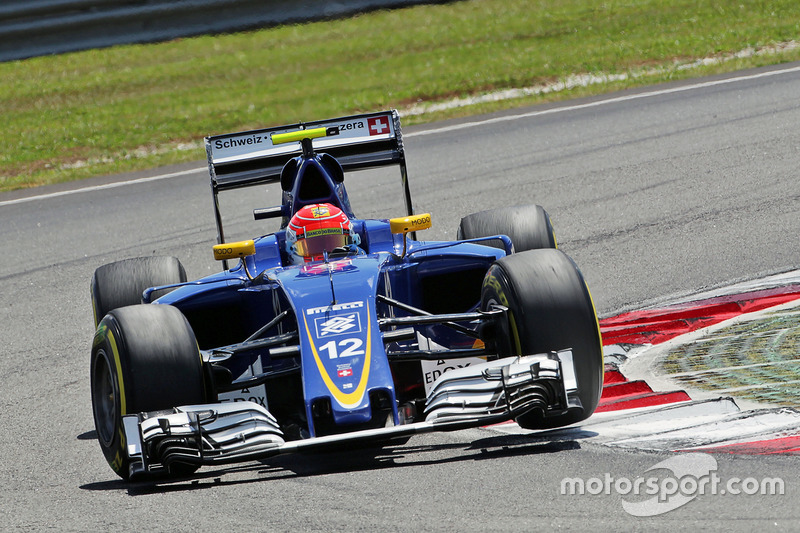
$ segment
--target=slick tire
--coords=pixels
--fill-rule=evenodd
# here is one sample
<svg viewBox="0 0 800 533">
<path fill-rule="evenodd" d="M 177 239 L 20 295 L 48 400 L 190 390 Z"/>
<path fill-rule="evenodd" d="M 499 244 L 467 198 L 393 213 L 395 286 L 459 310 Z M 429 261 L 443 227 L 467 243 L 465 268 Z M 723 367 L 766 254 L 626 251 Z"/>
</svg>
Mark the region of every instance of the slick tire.
<svg viewBox="0 0 800 533">
<path fill-rule="evenodd" d="M 559 250 L 543 249 L 513 254 L 494 262 L 487 272 L 482 287 L 481 308 L 485 310 L 496 304 L 506 306 L 509 311 L 508 331 L 496 331 L 497 352 L 501 356 L 526 355 L 571 349 L 578 383 L 578 393 L 583 409 L 545 418 L 536 410 L 516 418 L 520 426 L 529 429 L 560 427 L 585 419 L 592 414 L 598 403 L 602 390 L 604 366 L 602 344 L 596 312 L 587 286 L 581 273 L 571 258 Z"/>
<path fill-rule="evenodd" d="M 111 310 L 120 307 L 142 303 L 142 294 L 145 289 L 156 286 L 175 284 L 185 282 L 187 278 L 184 268 L 178 259 L 173 257 L 152 256 L 128 259 L 101 266 L 94 273 L 91 283 L 91 289 L 95 326 L 99 324 L 100 320 Z M 153 298 L 166 294 L 170 290 L 164 289 L 153 294 Z"/>
<path fill-rule="evenodd" d="M 123 307 L 112 310 L 101 320 L 93 341 L 90 364 L 92 408 L 98 440 L 109 465 L 122 479 L 128 479 L 130 463 L 125 452 L 126 445 L 122 422 L 123 415 L 166 409 L 181 405 L 205 403 L 205 397 L 202 361 L 194 334 L 188 322 L 178 309 L 169 305 L 150 304 Z M 182 464 L 171 470 L 172 474 L 185 474 L 197 470 L 195 466 Z"/>
<path fill-rule="evenodd" d="M 548 248 L 557 248 L 557 243 L 554 231 L 548 214 L 540 205 L 526 205 L 525 206 L 507 207 L 478 212 L 462 218 L 459 227 L 457 237 L 460 240 L 503 234 L 509 236 L 514 246 L 515 253 L 528 250 Z M 482 243 L 497 248 L 504 248 L 501 240 L 492 240 Z"/>
</svg>

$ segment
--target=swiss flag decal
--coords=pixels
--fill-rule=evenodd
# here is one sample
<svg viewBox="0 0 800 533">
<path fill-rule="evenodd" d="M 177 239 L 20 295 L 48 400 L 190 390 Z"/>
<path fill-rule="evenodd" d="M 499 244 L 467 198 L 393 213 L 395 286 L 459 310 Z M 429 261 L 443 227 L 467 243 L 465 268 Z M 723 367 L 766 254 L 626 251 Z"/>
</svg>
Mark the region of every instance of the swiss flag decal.
<svg viewBox="0 0 800 533">
<path fill-rule="evenodd" d="M 386 134 L 390 133 L 389 119 L 385 116 L 378 117 L 368 118 L 368 127 L 370 136 Z"/>
</svg>

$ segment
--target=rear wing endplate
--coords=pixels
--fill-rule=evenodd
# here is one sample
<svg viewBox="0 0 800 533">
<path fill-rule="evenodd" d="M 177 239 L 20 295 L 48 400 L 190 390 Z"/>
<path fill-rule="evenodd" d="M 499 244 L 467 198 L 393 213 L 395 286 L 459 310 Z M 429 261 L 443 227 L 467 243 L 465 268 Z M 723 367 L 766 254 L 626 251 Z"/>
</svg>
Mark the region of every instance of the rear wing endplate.
<svg viewBox="0 0 800 533">
<path fill-rule="evenodd" d="M 307 129 L 326 128 L 328 136 L 312 139 L 313 147 L 316 152 L 329 154 L 338 160 L 345 172 L 391 165 L 399 165 L 408 214 L 413 215 L 399 117 L 396 110 L 349 116 L 335 119 L 295 124 L 206 137 L 205 142 L 219 235 L 218 242 L 224 242 L 217 196 L 222 191 L 279 181 L 281 171 L 286 162 L 302 153 L 301 141 L 273 144 L 272 135 Z"/>
</svg>

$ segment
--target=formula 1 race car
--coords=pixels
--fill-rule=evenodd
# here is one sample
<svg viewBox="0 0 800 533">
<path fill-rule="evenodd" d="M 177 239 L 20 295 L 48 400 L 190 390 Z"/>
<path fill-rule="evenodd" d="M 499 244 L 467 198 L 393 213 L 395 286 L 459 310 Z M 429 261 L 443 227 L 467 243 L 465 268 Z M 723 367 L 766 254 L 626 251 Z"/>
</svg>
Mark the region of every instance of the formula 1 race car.
<svg viewBox="0 0 800 533">
<path fill-rule="evenodd" d="M 218 238 L 212 254 L 223 263 L 223 271 L 188 283 L 182 263 L 171 257 L 138 257 L 100 266 L 92 276 L 91 291 L 96 329 L 91 354 L 92 405 L 97 436 L 107 461 L 121 478 L 133 480 L 155 475 L 189 475 L 201 466 L 265 459 L 278 454 L 355 446 L 381 446 L 401 442 L 418 433 L 476 427 L 513 419 L 529 430 L 558 427 L 586 419 L 598 405 L 603 379 L 602 344 L 595 310 L 583 277 L 573 261 L 558 249 L 548 214 L 538 205 L 482 211 L 462 218 L 456 242 L 421 242 L 415 234 L 431 226 L 431 215 L 413 212 L 398 114 L 389 111 L 209 137 L 206 142 Z M 226 242 L 218 195 L 229 190 L 278 181 L 283 195 L 280 206 L 255 209 L 254 219 L 280 218 L 280 230 L 248 241 Z M 357 219 L 345 189 L 345 173 L 386 165 L 399 165 L 407 213 L 392 219 Z"/>
</svg>

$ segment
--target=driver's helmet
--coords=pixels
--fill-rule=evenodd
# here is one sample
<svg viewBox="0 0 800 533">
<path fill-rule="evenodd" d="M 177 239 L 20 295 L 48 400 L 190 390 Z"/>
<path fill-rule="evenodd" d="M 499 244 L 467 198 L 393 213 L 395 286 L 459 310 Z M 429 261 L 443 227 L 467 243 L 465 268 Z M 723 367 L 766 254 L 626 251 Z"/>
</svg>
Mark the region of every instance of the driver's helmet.
<svg viewBox="0 0 800 533">
<path fill-rule="evenodd" d="M 323 252 L 330 253 L 337 249 L 359 244 L 359 236 L 354 232 L 352 223 L 346 215 L 336 206 L 326 203 L 306 205 L 298 210 L 291 219 L 286 229 L 286 249 L 293 263 L 298 264 L 323 259 Z"/>
</svg>

